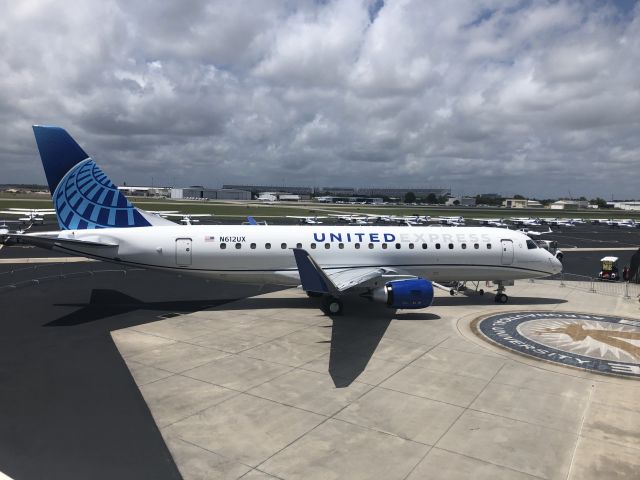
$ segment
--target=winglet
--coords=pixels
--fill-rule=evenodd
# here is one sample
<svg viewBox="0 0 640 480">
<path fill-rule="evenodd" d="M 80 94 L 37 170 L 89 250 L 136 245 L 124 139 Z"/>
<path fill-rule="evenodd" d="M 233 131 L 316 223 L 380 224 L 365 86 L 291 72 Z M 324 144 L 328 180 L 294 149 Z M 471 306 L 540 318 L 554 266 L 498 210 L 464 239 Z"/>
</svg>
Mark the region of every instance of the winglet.
<svg viewBox="0 0 640 480">
<path fill-rule="evenodd" d="M 247 220 L 250 225 L 258 225 L 258 223 L 255 219 L 255 218 L 251 216 L 247 216 Z"/>
<path fill-rule="evenodd" d="M 306 292 L 329 293 L 336 294 L 339 292 L 337 288 L 327 276 L 320 266 L 313 259 L 305 249 L 294 248 L 293 250 L 299 273 L 302 287 Z"/>
</svg>

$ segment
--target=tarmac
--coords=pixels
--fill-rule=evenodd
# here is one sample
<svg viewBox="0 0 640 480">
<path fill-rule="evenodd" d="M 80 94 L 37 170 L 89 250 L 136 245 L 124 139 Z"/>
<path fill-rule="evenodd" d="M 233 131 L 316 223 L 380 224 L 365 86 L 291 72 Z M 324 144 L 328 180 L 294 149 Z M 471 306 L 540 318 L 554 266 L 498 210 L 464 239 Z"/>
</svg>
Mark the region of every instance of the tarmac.
<svg viewBox="0 0 640 480">
<path fill-rule="evenodd" d="M 268 479 L 468 479 L 633 479 L 640 467 L 640 381 L 560 366 L 516 354 L 483 340 L 471 331 L 470 324 L 479 316 L 511 311 L 586 312 L 640 318 L 638 300 L 609 297 L 551 284 L 516 282 L 507 305 L 494 304 L 491 295 L 450 297 L 441 291 L 429 309 L 393 312 L 358 300 L 346 304 L 346 316 L 331 319 L 322 314 L 315 303 L 297 289 L 283 290 L 112 332 L 113 338 L 145 400 L 183 478 Z"/>
<path fill-rule="evenodd" d="M 563 288 L 557 281 L 515 282 L 508 305 L 495 305 L 491 295 L 450 297 L 441 291 L 430 309 L 397 312 L 357 299 L 348 303 L 345 317 L 324 317 L 315 302 L 296 289 L 263 292 L 257 288 L 122 268 L 99 262 L 72 262 L 52 252 L 19 245 L 0 249 L 0 477 L 63 479 L 339 478 L 430 479 L 448 478 L 547 478 L 636 478 L 640 462 L 640 380 L 596 374 L 519 355 L 480 338 L 469 326 L 479 317 L 505 311 L 588 312 L 640 319 L 638 299 L 592 293 L 573 280 Z M 586 225 L 542 237 L 557 240 L 565 252 L 565 272 L 579 275 L 596 276 L 603 252 L 571 248 L 636 248 L 640 232 Z M 624 266 L 634 251 L 612 251 Z"/>
</svg>

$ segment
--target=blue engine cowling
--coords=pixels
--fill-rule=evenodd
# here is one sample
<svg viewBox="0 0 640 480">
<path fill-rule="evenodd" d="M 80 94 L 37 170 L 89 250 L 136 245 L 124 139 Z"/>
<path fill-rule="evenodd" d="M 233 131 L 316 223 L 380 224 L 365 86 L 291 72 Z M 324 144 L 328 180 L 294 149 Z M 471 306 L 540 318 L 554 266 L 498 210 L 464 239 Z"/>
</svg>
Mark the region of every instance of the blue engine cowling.
<svg viewBox="0 0 640 480">
<path fill-rule="evenodd" d="M 390 308 L 411 309 L 416 309 L 425 308 L 431 306 L 434 296 L 434 291 L 432 282 L 422 278 L 398 280 L 388 282 L 378 292 L 374 292 L 374 298 L 384 301 Z"/>
</svg>

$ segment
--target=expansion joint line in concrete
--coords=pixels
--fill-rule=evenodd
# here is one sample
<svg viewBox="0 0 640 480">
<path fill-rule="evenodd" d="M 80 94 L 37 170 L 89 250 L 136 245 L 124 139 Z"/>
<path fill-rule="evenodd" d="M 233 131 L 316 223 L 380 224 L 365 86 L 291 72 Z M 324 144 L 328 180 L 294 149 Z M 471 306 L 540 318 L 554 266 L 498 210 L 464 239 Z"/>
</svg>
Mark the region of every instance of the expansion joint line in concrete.
<svg viewBox="0 0 640 480">
<path fill-rule="evenodd" d="M 592 400 L 595 383 L 593 383 L 589 392 L 589 396 L 587 400 L 587 403 L 581 417 L 580 426 L 577 432 L 574 447 L 572 452 L 570 464 L 566 478 L 569 479 L 571 478 L 571 474 L 574 467 L 574 463 L 584 424 L 586 420 L 587 415 L 591 407 Z"/>
</svg>

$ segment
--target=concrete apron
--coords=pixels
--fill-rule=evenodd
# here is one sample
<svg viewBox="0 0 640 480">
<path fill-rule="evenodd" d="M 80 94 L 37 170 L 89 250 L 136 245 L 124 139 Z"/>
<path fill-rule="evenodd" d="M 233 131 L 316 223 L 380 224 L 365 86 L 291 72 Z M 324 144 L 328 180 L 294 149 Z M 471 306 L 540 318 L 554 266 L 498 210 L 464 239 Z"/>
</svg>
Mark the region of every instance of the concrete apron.
<svg viewBox="0 0 640 480">
<path fill-rule="evenodd" d="M 476 318 L 498 312 L 527 311 L 585 312 L 640 318 L 638 302 L 555 286 L 518 282 L 507 290 L 512 300 L 506 305 L 495 304 L 492 295 L 450 297 L 439 291 L 433 306 L 425 310 L 396 312 L 358 301 L 345 303 L 346 316 L 334 319 L 322 315 L 316 302 L 295 289 L 254 297 L 216 308 L 112 332 L 112 336 L 139 387 L 184 478 L 309 479 L 341 478 L 358 479 L 496 479 L 597 479 L 633 478 L 640 468 L 640 381 L 596 374 L 519 355 L 481 339 L 469 327 Z"/>
</svg>

